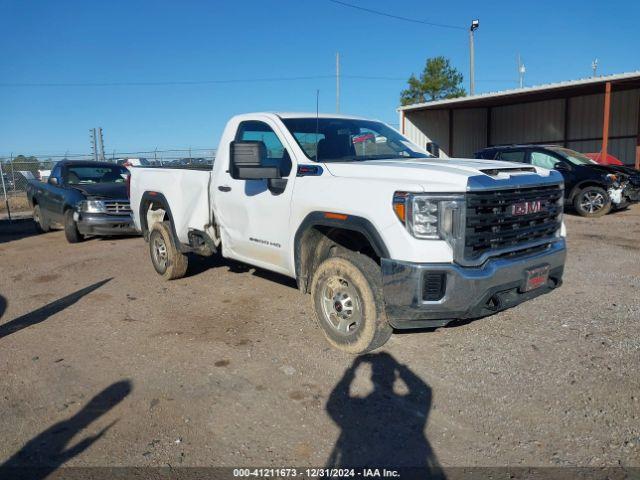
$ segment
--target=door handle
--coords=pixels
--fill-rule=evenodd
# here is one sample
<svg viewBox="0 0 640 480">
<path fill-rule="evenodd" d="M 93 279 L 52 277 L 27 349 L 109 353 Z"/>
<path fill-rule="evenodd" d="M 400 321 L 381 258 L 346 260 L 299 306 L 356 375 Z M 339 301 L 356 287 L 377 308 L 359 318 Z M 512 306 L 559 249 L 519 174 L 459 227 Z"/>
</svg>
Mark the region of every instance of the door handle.
<svg viewBox="0 0 640 480">
<path fill-rule="evenodd" d="M 218 186 L 218 190 L 222 192 L 227 192 L 231 191 L 231 187 L 227 186 Z"/>
</svg>

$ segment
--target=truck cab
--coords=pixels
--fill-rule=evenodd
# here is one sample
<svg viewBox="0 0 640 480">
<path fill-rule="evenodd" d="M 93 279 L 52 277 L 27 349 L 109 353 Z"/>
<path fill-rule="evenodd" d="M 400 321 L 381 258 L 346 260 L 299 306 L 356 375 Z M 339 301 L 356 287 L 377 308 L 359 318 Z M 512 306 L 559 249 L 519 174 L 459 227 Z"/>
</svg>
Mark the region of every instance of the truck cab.
<svg viewBox="0 0 640 480">
<path fill-rule="evenodd" d="M 210 255 L 219 252 L 222 256 L 295 278 L 301 291 L 311 294 L 318 324 L 331 344 L 347 352 L 360 353 L 384 345 L 394 328 L 438 327 L 457 319 L 474 318 L 505 309 L 560 286 L 565 256 L 564 228 L 562 222 L 563 178 L 556 172 L 504 162 L 455 159 L 437 159 L 382 122 L 350 116 L 266 112 L 234 116 L 224 129 L 212 171 L 205 168 L 135 168 L 131 177 L 131 205 L 135 224 L 149 243 L 150 254 L 155 270 L 167 280 L 185 275 L 188 253 Z"/>
</svg>

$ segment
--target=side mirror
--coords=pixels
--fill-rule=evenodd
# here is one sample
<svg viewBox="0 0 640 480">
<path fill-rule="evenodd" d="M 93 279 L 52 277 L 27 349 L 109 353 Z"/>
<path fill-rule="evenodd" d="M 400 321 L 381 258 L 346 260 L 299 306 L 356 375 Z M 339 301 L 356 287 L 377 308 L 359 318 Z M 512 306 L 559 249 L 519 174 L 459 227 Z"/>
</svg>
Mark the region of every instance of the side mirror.
<svg viewBox="0 0 640 480">
<path fill-rule="evenodd" d="M 571 169 L 571 167 L 567 164 L 563 162 L 559 162 L 555 163 L 553 168 L 556 170 L 561 171 L 570 171 Z"/>
<path fill-rule="evenodd" d="M 440 149 L 439 145 L 437 143 L 433 142 L 427 142 L 426 146 L 426 150 L 430 153 L 436 157 L 439 157 Z"/>
<path fill-rule="evenodd" d="M 48 183 L 52 185 L 58 185 L 58 179 L 55 177 L 49 177 L 48 179 Z"/>
<path fill-rule="evenodd" d="M 263 142 L 259 141 L 234 141 L 231 143 L 230 156 L 230 172 L 233 178 L 244 180 L 267 179 L 279 179 L 282 177 L 279 166 L 267 166 L 266 161 L 267 157 L 266 148 Z"/>
</svg>

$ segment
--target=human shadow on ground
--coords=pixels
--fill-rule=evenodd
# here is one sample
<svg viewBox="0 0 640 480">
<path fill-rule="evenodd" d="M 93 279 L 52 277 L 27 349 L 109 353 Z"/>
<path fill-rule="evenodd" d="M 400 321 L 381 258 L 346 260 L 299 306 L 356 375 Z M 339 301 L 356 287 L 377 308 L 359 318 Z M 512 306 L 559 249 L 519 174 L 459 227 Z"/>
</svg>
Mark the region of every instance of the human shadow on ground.
<svg viewBox="0 0 640 480">
<path fill-rule="evenodd" d="M 425 434 L 432 397 L 431 388 L 405 365 L 401 364 L 390 354 L 382 352 L 360 356 L 355 359 L 331 393 L 326 405 L 327 413 L 341 429 L 340 435 L 327 462 L 327 467 L 358 468 L 395 468 L 408 469 L 414 475 L 423 478 L 445 478 Z M 359 366 L 370 364 L 373 390 L 365 396 L 352 396 L 350 392 Z"/>
<path fill-rule="evenodd" d="M 104 435 L 116 422 L 111 423 L 96 434 L 84 438 L 73 446 L 68 447 L 73 437 L 86 428 L 122 401 L 132 391 L 132 383 L 128 380 L 124 380 L 112 384 L 93 397 L 81 410 L 71 417 L 53 425 L 28 441 L 23 447 L 0 466 L 0 478 L 17 478 L 44 479 L 64 463 L 83 452 Z"/>
<path fill-rule="evenodd" d="M 1 295 L 0 296 L 0 319 L 1 319 L 7 307 L 8 303 L 5 297 Z"/>
<path fill-rule="evenodd" d="M 44 321 L 53 315 L 69 307 L 86 295 L 101 287 L 113 278 L 108 278 L 72 293 L 66 296 L 52 302 L 40 308 L 1 325 L 0 326 L 0 339 L 33 325 L 40 323 Z"/>
</svg>

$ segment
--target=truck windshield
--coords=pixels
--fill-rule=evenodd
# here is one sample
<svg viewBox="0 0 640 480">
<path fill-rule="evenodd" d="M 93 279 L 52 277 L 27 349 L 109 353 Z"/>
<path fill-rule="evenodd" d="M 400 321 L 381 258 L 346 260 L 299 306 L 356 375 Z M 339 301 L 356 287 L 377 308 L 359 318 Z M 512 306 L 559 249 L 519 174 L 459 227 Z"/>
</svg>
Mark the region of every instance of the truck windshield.
<svg viewBox="0 0 640 480">
<path fill-rule="evenodd" d="M 85 184 L 108 183 L 124 183 L 129 171 L 125 168 L 117 165 L 112 166 L 71 166 L 67 167 L 66 176 L 66 184 Z"/>
<path fill-rule="evenodd" d="M 292 118 L 282 119 L 285 125 L 309 159 L 320 162 L 350 162 L 394 158 L 408 159 L 417 158 L 433 158 L 430 154 L 410 142 L 395 131 L 380 122 L 356 119 L 332 118 Z"/>
</svg>

